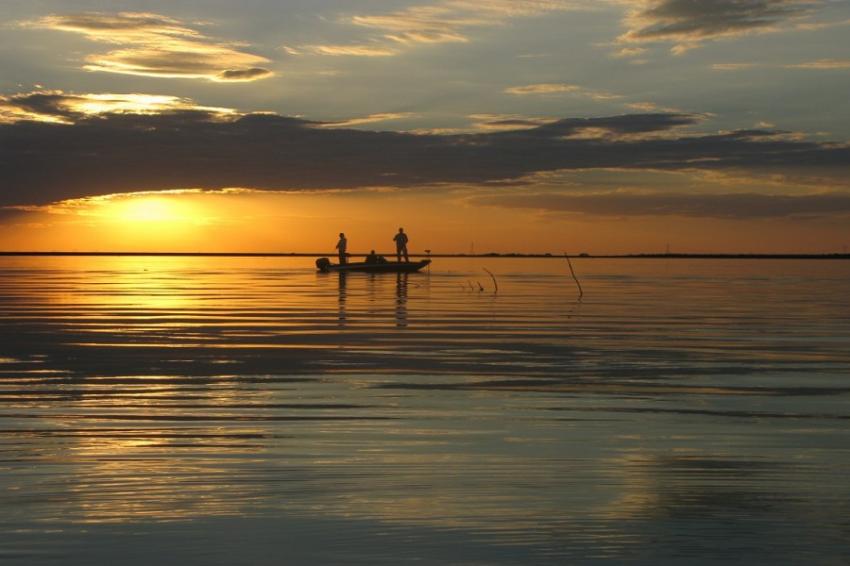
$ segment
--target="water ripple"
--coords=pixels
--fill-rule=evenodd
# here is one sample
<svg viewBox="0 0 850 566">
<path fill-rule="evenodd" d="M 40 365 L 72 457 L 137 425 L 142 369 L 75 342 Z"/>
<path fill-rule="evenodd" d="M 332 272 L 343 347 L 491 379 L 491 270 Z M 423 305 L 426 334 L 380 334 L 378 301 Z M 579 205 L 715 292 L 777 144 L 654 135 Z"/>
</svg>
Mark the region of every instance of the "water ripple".
<svg viewBox="0 0 850 566">
<path fill-rule="evenodd" d="M 181 564 L 279 563 L 281 535 L 295 563 L 433 564 L 670 563 L 839 563 L 848 558 L 850 431 L 847 426 L 850 365 L 850 266 L 841 262 L 575 260 L 586 295 L 579 301 L 565 266 L 557 260 L 437 260 L 429 273 L 405 276 L 316 274 L 309 259 L 136 257 L 60 258 L 1 258 L 0 264 L 0 503 L 3 509 L 0 561 L 14 563 L 113 563 L 130 549 L 142 564 L 156 561 L 152 548 L 166 549 Z M 491 269 L 500 283 L 496 294 L 482 268 Z"/>
</svg>

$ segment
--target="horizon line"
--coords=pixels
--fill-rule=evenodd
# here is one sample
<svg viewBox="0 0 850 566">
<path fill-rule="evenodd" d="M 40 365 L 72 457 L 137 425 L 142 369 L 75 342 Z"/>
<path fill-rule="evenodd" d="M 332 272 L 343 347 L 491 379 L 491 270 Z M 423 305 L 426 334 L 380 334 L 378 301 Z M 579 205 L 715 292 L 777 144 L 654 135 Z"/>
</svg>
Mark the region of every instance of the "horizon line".
<svg viewBox="0 0 850 566">
<path fill-rule="evenodd" d="M 758 253 L 742 252 L 710 252 L 704 253 L 646 252 L 611 254 L 591 254 L 582 252 L 577 254 L 542 252 L 488 252 L 486 253 L 445 253 L 409 254 L 409 257 L 432 258 L 460 258 L 515 259 L 519 258 L 540 259 L 559 259 L 565 257 L 587 259 L 648 258 L 715 259 L 850 259 L 850 253 L 844 252 L 801 253 L 795 252 Z M 310 252 L 184 252 L 128 251 L 0 251 L 0 256 L 129 256 L 218 257 L 333 257 L 338 254 L 323 252 L 318 253 Z M 354 257 L 367 254 L 352 253 L 347 255 Z"/>
</svg>

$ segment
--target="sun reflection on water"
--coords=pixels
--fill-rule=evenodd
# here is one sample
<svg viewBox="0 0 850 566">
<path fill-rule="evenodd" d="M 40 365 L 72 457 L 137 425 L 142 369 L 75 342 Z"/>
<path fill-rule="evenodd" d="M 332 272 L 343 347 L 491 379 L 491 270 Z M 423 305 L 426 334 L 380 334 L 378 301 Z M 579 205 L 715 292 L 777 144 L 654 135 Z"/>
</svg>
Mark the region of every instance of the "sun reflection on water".
<svg viewBox="0 0 850 566">
<path fill-rule="evenodd" d="M 764 548 L 781 532 L 798 531 L 798 553 L 827 540 L 807 524 L 811 516 L 838 523 L 844 508 L 826 501 L 850 501 L 847 482 L 846 377 L 850 364 L 845 271 L 813 273 L 811 265 L 769 266 L 752 278 L 746 267 L 723 267 L 748 285 L 703 287 L 718 274 L 705 264 L 678 264 L 659 276 L 657 266 L 580 263 L 586 294 L 578 309 L 574 290 L 559 264 L 500 264 L 498 296 L 461 285 L 477 267 L 459 260 L 425 274 L 396 277 L 316 274 L 311 260 L 160 257 L 6 259 L 0 274 L 0 454 L 0 504 L 10 511 L 0 524 L 58 527 L 105 522 L 130 531 L 145 522 L 296 516 L 368 525 L 369 532 L 410 527 L 422 536 L 459 532 L 460 540 L 489 540 L 506 547 L 526 546 L 559 563 L 577 548 L 624 561 L 651 541 L 674 554 L 696 548 L 710 553 L 699 530 L 708 520 L 715 535 L 735 540 L 740 548 Z M 770 269 L 809 272 L 812 283 L 770 276 Z M 806 308 L 787 307 L 802 296 Z"/>
</svg>

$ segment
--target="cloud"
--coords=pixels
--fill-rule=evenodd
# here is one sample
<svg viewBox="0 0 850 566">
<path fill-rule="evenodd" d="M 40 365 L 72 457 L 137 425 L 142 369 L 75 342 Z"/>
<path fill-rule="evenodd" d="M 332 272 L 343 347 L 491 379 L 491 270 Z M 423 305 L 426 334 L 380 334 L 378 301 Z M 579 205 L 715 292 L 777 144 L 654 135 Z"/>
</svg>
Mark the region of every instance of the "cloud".
<svg viewBox="0 0 850 566">
<path fill-rule="evenodd" d="M 746 70 L 754 68 L 760 66 L 755 63 L 717 63 L 711 65 L 711 69 L 719 71 L 735 71 Z"/>
<path fill-rule="evenodd" d="M 667 42 L 675 44 L 672 49 L 674 53 L 681 53 L 698 46 L 705 41 L 739 36 L 754 33 L 764 33 L 790 29 L 790 24 L 810 15 L 824 2 L 817 0 L 719 0 L 705 1 L 683 0 L 625 0 L 631 7 L 624 21 L 627 31 L 618 38 L 619 43 L 638 43 Z"/>
<path fill-rule="evenodd" d="M 745 70 L 760 67 L 795 69 L 828 70 L 843 70 L 850 69 L 850 60 L 828 59 L 821 59 L 819 60 L 788 64 L 771 65 L 754 63 L 719 63 L 711 65 L 712 70 L 725 71 L 734 71 Z"/>
<path fill-rule="evenodd" d="M 833 70 L 845 70 L 850 69 L 850 60 L 830 59 L 820 59 L 818 60 L 798 63 L 779 65 L 769 65 L 753 63 L 718 63 L 711 66 L 712 70 L 727 71 L 731 71 L 746 70 L 758 67 L 768 67 L 792 69 Z"/>
<path fill-rule="evenodd" d="M 613 57 L 618 58 L 623 58 L 636 57 L 644 54 L 648 49 L 641 47 L 626 47 L 620 49 L 613 54 Z"/>
<path fill-rule="evenodd" d="M 152 13 L 123 12 L 114 14 L 93 12 L 67 15 L 51 15 L 21 25 L 80 34 L 92 41 L 120 46 L 112 51 L 88 55 L 83 68 L 90 71 L 157 77 L 205 79 L 216 82 L 241 82 L 259 80 L 274 74 L 262 66 L 270 61 L 264 57 L 241 51 L 239 45 L 214 40 L 172 18 Z"/>
<path fill-rule="evenodd" d="M 57 91 L 39 91 L 9 96 L 0 96 L 0 123 L 12 123 L 25 120 L 53 123 L 70 124 L 83 117 L 105 114 L 160 114 L 164 112 L 187 111 L 197 111 L 221 118 L 236 116 L 236 111 L 229 108 L 202 106 L 195 103 L 190 99 L 166 95 L 134 94 L 74 94 Z"/>
<path fill-rule="evenodd" d="M 480 114 L 472 114 L 467 116 L 472 122 L 472 131 L 505 131 L 538 128 L 540 126 L 558 121 L 556 118 L 546 117 L 530 117 L 514 114 L 491 114 L 484 113 Z"/>
<path fill-rule="evenodd" d="M 519 95 L 559 94 L 579 91 L 582 88 L 576 85 L 560 83 L 539 83 L 506 88 L 504 92 L 508 94 Z"/>
<path fill-rule="evenodd" d="M 499 207 L 528 209 L 560 213 L 569 213 L 611 216 L 681 216 L 747 220 L 765 218 L 772 218 L 842 216 L 850 215 L 850 192 L 838 192 L 795 196 L 748 193 L 713 194 L 609 192 L 589 195 L 562 194 L 498 195 L 473 198 L 474 203 Z"/>
<path fill-rule="evenodd" d="M 403 44 L 418 43 L 434 43 L 465 42 L 469 40 L 464 33 L 464 29 L 475 26 L 492 25 L 496 23 L 471 13 L 467 14 L 460 13 L 445 3 L 431 6 L 414 6 L 401 11 L 387 14 L 366 16 L 353 16 L 350 21 L 354 25 L 381 30 L 384 39 Z"/>
<path fill-rule="evenodd" d="M 470 42 L 472 29 L 503 26 L 514 18 L 538 16 L 549 12 L 587 8 L 587 3 L 582 0 L 444 0 L 431 4 L 416 5 L 390 12 L 344 16 L 342 22 L 374 32 L 367 43 L 346 45 L 328 44 L 309 45 L 285 48 L 292 54 L 307 54 L 338 56 L 388 56 L 402 53 L 404 49 L 417 45 Z"/>
<path fill-rule="evenodd" d="M 678 113 L 633 114 L 593 118 L 570 118 L 504 131 L 457 134 L 357 130 L 268 113 L 224 113 L 198 107 L 184 99 L 160 112 L 111 112 L 89 113 L 67 110 L 75 95 L 50 99 L 21 95 L 6 98 L 4 104 L 29 112 L 59 117 L 65 124 L 23 119 L 0 125 L 0 206 L 41 204 L 88 196 L 187 187 L 218 189 L 229 187 L 270 190 L 339 189 L 373 187 L 421 187 L 442 184 L 465 185 L 509 184 L 546 171 L 606 169 L 679 171 L 684 170 L 734 171 L 753 170 L 846 181 L 850 150 L 846 145 L 778 137 L 775 130 L 752 130 L 707 134 L 687 129 L 703 122 L 703 116 Z"/>
<path fill-rule="evenodd" d="M 307 45 L 296 47 L 284 47 L 284 50 L 291 55 L 302 55 L 307 54 L 333 56 L 351 56 L 374 57 L 381 57 L 392 56 L 398 54 L 398 50 L 388 46 L 379 44 L 317 44 L 315 45 Z"/>
<path fill-rule="evenodd" d="M 443 5 L 456 10 L 477 13 L 480 17 L 496 20 L 502 22 L 505 18 L 538 16 L 553 11 L 583 9 L 586 3 L 579 1 L 557 0 L 446 0 Z"/>
<path fill-rule="evenodd" d="M 624 107 L 642 112 L 659 112 L 677 114 L 683 112 L 676 108 L 663 106 L 649 101 L 637 101 L 639 102 L 626 103 Z"/>
<path fill-rule="evenodd" d="M 404 112 L 403 113 L 398 112 L 394 113 L 378 113 L 356 118 L 352 118 L 347 120 L 335 122 L 325 122 L 319 125 L 319 127 L 332 128 L 344 128 L 359 125 L 381 122 L 392 121 L 412 118 L 418 116 L 414 113 Z"/>
<path fill-rule="evenodd" d="M 827 29 L 835 27 L 841 27 L 850 25 L 850 19 L 844 19 L 846 20 L 828 21 L 816 21 L 800 22 L 794 28 L 801 31 L 818 31 L 823 29 Z"/>
<path fill-rule="evenodd" d="M 820 60 L 795 64 L 784 65 L 787 68 L 812 69 L 817 70 L 841 70 L 850 69 L 850 60 L 820 59 Z"/>
<path fill-rule="evenodd" d="M 654 103 L 650 102 L 635 102 L 633 103 L 628 103 L 626 106 L 631 109 L 640 111 L 645 112 L 650 112 L 657 111 L 659 106 Z"/>
<path fill-rule="evenodd" d="M 219 72 L 215 80 L 227 82 L 247 82 L 269 77 L 273 75 L 273 73 L 267 69 L 254 67 L 255 68 L 239 69 L 229 69 Z"/>
<path fill-rule="evenodd" d="M 562 83 L 539 83 L 512 87 L 504 89 L 505 93 L 518 96 L 537 95 L 543 95 L 572 94 L 593 99 L 599 101 L 607 101 L 622 98 L 621 96 L 603 91 L 597 91 L 584 88 L 577 85 Z"/>
</svg>

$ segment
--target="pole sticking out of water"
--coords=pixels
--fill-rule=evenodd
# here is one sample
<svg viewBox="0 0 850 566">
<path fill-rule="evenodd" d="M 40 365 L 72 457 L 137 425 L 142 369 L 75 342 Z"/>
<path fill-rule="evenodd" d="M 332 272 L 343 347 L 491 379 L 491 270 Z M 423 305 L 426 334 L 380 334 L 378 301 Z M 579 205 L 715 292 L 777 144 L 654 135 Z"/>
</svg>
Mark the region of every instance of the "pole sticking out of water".
<svg viewBox="0 0 850 566">
<path fill-rule="evenodd" d="M 579 293 L 579 298 L 583 297 L 583 290 L 573 268 L 569 255 L 565 251 L 564 256 L 567 261 L 572 275 L 578 287 Z"/>
<path fill-rule="evenodd" d="M 495 276 L 488 269 L 484 268 L 482 269 L 489 274 L 493 281 L 494 285 L 494 294 L 499 292 L 498 291 L 498 285 Z"/>
</svg>

